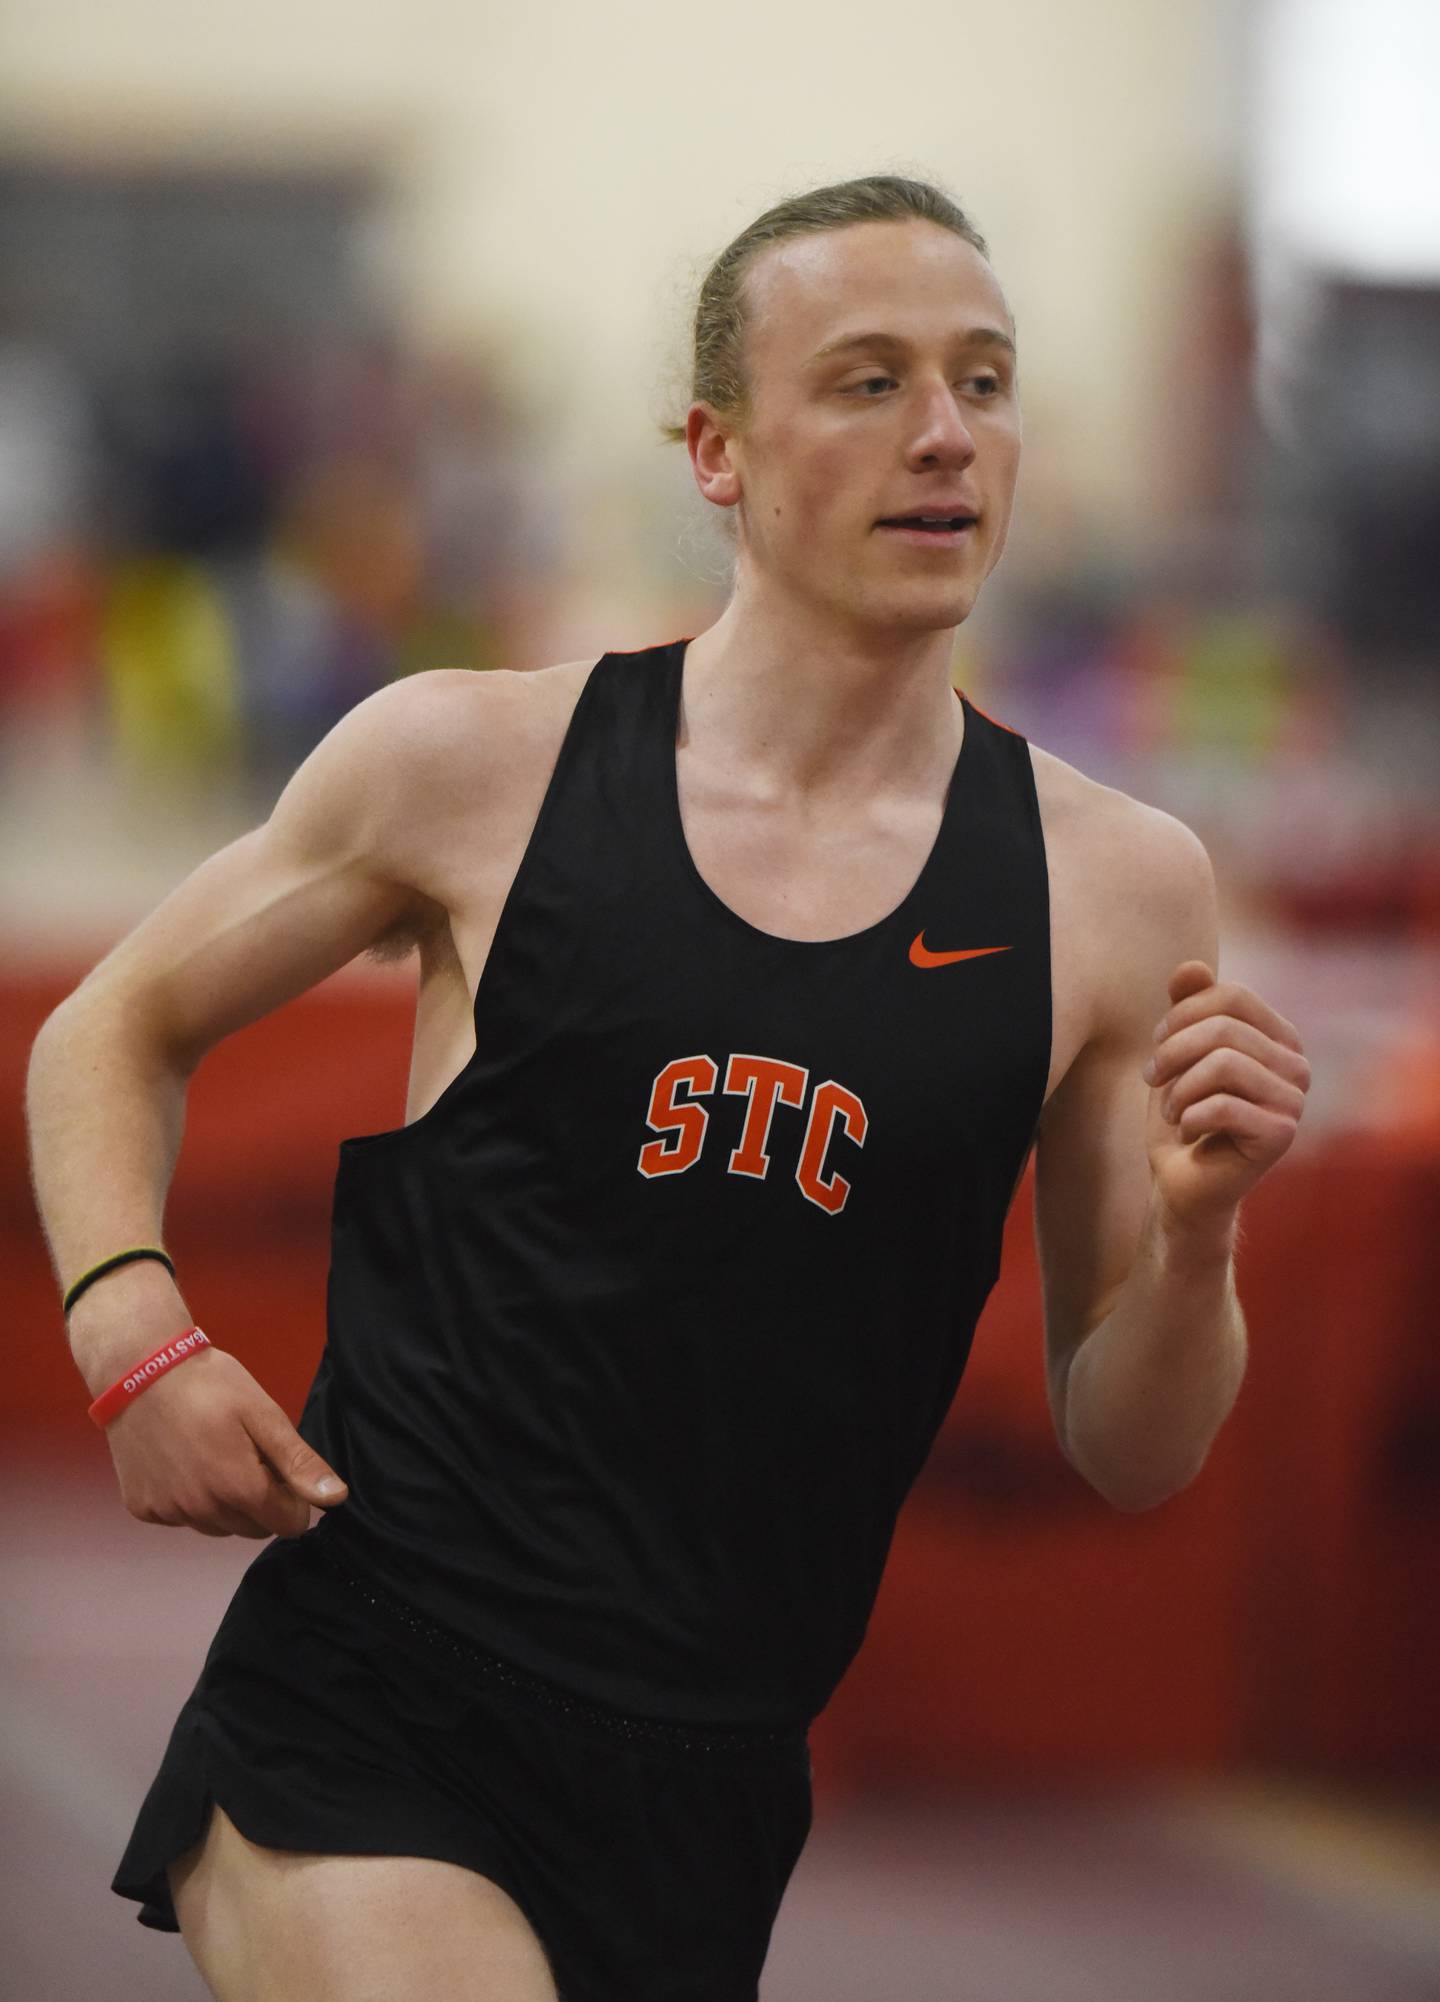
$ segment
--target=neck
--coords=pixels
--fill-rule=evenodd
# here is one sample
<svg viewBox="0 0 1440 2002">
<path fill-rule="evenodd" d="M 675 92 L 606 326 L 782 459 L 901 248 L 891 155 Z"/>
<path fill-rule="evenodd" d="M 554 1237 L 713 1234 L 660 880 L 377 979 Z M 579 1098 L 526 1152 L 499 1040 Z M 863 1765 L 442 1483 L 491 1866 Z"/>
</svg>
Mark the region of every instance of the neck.
<svg viewBox="0 0 1440 2002">
<path fill-rule="evenodd" d="M 699 742 L 706 761 L 739 764 L 768 791 L 827 795 L 879 788 L 911 791 L 951 772 L 963 732 L 963 718 L 952 684 L 953 628 L 915 631 L 836 624 L 828 630 L 809 607 L 763 608 L 738 592 L 717 621 L 691 642 L 686 650 L 681 741 Z"/>
</svg>

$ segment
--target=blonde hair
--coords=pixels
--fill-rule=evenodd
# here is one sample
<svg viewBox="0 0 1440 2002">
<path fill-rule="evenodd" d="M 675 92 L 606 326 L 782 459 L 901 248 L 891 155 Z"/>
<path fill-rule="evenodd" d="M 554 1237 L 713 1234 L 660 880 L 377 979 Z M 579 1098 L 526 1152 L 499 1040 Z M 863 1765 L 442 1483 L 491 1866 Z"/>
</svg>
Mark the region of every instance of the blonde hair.
<svg viewBox="0 0 1440 2002">
<path fill-rule="evenodd" d="M 930 183 L 887 173 L 824 186 L 783 200 L 760 215 L 719 254 L 701 284 L 694 316 L 689 400 L 706 402 L 727 422 L 742 426 L 750 414 L 750 386 L 745 371 L 744 339 L 746 326 L 745 275 L 753 259 L 768 246 L 796 236 L 840 229 L 860 222 L 925 220 L 955 233 L 988 259 L 988 246 L 978 230 L 952 198 Z M 661 424 L 663 439 L 673 443 L 686 442 L 684 422 Z"/>
</svg>

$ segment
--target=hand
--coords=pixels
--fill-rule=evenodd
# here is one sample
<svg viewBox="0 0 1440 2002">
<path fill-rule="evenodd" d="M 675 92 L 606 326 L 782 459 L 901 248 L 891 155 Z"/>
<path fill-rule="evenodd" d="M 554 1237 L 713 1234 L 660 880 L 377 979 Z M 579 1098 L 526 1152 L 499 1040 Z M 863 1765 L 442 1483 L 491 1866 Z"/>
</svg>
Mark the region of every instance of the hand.
<svg viewBox="0 0 1440 2002">
<path fill-rule="evenodd" d="M 331 1507 L 346 1500 L 346 1486 L 297 1432 L 286 1415 L 235 1357 L 212 1346 L 176 1365 L 122 1410 L 105 1429 L 125 1505 L 138 1520 L 172 1526 L 189 1526 L 209 1536 L 298 1537 L 310 1527 L 310 1506 Z M 335 1483 L 334 1492 L 321 1491 L 325 1479 Z"/>
<path fill-rule="evenodd" d="M 1176 967 L 1168 982 L 1172 1005 L 1143 1074 L 1152 1087 L 1147 1108 L 1146 1142 L 1156 1193 L 1170 1219 L 1184 1225 L 1229 1223 L 1242 1197 L 1286 1151 L 1294 1139 L 1312 1074 L 1296 1028 L 1246 986 L 1217 982 L 1209 965 L 1190 959 Z"/>
</svg>

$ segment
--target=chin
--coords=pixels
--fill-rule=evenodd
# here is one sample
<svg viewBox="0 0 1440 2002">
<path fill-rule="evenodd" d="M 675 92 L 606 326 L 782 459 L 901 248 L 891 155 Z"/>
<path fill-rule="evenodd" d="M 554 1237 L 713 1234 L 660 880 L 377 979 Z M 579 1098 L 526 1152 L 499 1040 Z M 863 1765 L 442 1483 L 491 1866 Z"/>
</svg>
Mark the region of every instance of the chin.
<svg viewBox="0 0 1440 2002">
<path fill-rule="evenodd" d="M 857 591 L 817 590 L 814 600 L 857 625 L 921 634 L 953 629 L 969 616 L 979 595 L 979 582 L 973 578 L 915 579 L 897 586 L 893 581 L 873 582 Z"/>
<path fill-rule="evenodd" d="M 889 603 L 872 608 L 872 614 L 887 625 L 919 633 L 952 629 L 960 625 L 971 614 L 979 594 L 976 587 L 952 586 L 942 590 L 932 588 L 894 595 Z"/>
</svg>

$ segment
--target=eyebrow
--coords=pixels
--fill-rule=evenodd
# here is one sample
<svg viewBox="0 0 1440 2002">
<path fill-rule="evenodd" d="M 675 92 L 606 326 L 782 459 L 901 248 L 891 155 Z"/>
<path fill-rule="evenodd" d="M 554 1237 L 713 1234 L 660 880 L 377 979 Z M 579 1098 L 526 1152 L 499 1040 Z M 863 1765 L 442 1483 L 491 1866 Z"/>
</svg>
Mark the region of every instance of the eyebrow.
<svg viewBox="0 0 1440 2002">
<path fill-rule="evenodd" d="M 868 331 L 838 337 L 814 352 L 806 366 L 812 366 L 844 352 L 866 348 L 885 349 L 909 354 L 912 345 L 901 336 L 881 331 Z M 999 347 L 1014 357 L 1016 353 L 1015 341 L 1000 329 L 981 327 L 969 329 L 954 338 L 957 345 L 965 347 L 988 346 Z"/>
</svg>

